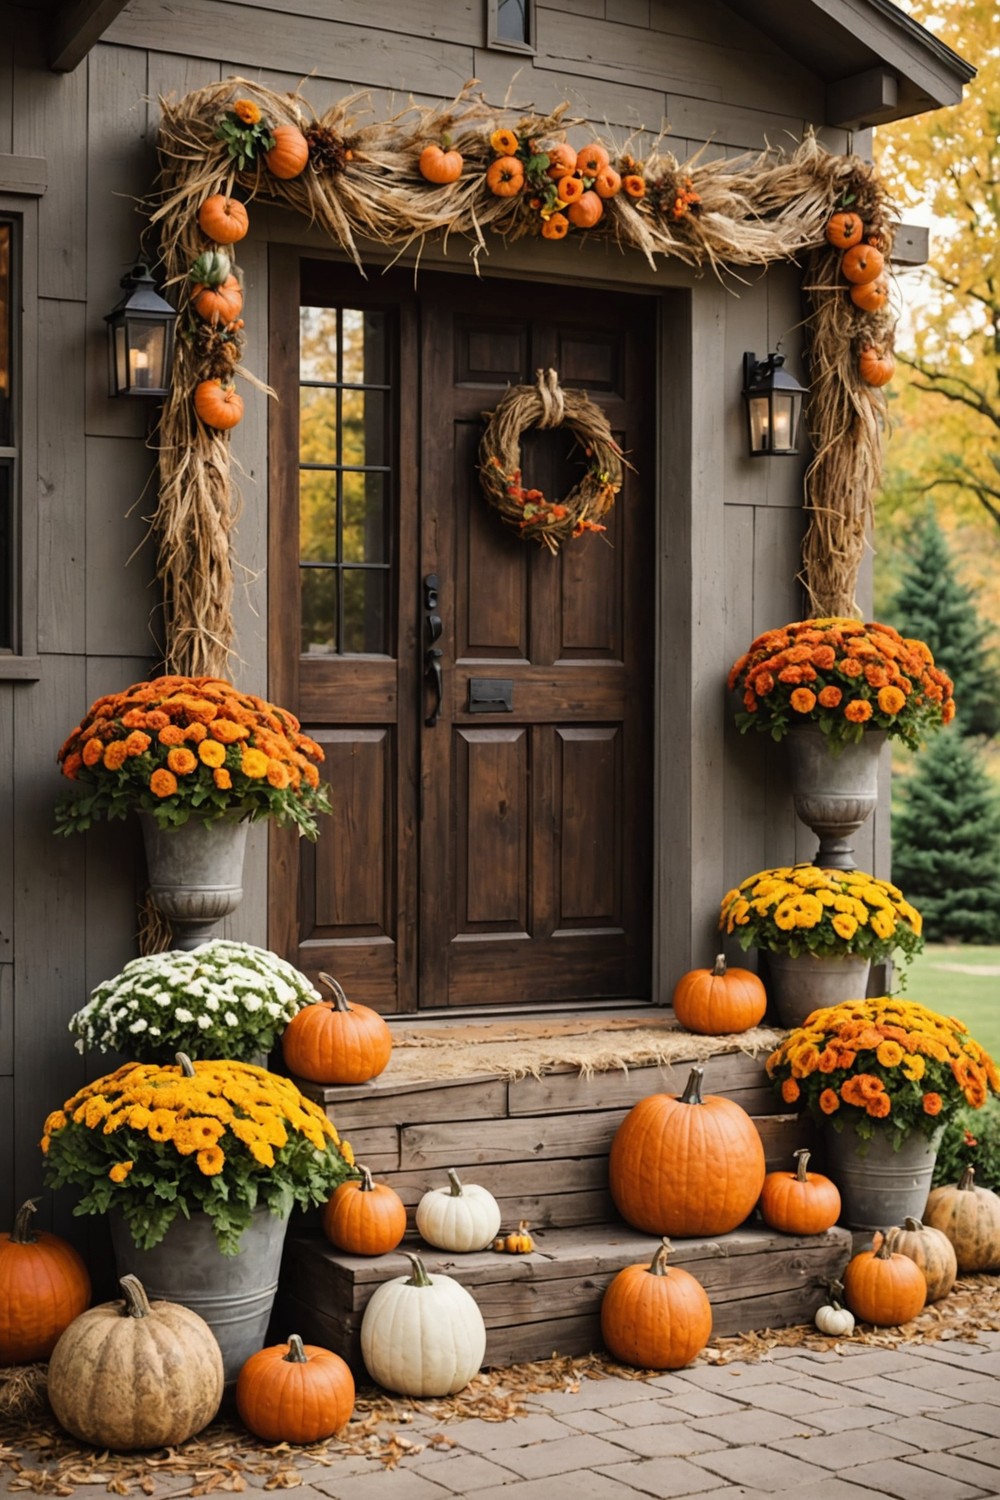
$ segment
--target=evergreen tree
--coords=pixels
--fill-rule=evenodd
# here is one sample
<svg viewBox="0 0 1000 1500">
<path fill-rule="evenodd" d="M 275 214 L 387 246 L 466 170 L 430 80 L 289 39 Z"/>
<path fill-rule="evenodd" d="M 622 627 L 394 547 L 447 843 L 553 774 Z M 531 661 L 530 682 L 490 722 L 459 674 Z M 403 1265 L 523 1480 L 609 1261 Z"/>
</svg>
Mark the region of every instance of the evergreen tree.
<svg viewBox="0 0 1000 1500">
<path fill-rule="evenodd" d="M 1000 941 L 1000 811 L 993 785 L 975 748 L 957 731 L 957 725 L 938 732 L 921 755 L 900 796 L 901 808 L 893 817 L 893 879 L 924 917 L 924 937 L 934 942 L 994 943 Z"/>
<path fill-rule="evenodd" d="M 923 639 L 933 652 L 936 664 L 951 676 L 955 685 L 956 721 L 962 734 L 994 737 L 1000 730 L 1000 673 L 988 627 L 978 612 L 976 594 L 959 580 L 948 542 L 933 511 L 928 509 L 916 531 L 913 551 L 905 568 L 890 618 L 903 635 Z"/>
</svg>

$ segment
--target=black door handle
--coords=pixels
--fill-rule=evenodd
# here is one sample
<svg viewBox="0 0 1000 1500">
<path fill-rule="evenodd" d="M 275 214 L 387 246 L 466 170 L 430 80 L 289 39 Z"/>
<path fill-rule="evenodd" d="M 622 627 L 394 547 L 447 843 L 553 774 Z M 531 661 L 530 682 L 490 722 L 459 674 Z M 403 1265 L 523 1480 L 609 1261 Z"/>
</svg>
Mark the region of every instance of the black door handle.
<svg viewBox="0 0 1000 1500">
<path fill-rule="evenodd" d="M 433 707 L 424 722 L 427 727 L 434 727 L 439 720 L 443 699 L 443 670 L 441 662 L 443 652 L 436 644 L 443 632 L 443 620 L 438 611 L 439 591 L 440 587 L 438 575 L 432 572 L 424 577 L 424 671 L 425 679 L 429 677 L 435 694 Z"/>
<path fill-rule="evenodd" d="M 435 701 L 430 713 L 425 719 L 425 726 L 434 727 L 439 719 L 443 696 L 443 671 L 441 663 L 442 652 L 440 648 L 432 647 L 425 652 L 425 675 L 432 677 L 432 683 L 435 693 Z"/>
</svg>

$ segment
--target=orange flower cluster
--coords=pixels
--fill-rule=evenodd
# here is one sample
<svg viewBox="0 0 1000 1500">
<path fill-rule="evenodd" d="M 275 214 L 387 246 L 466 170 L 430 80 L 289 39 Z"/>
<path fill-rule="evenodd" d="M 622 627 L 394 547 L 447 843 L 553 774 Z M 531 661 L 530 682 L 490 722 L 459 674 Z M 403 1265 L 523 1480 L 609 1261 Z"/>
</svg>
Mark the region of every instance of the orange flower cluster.
<svg viewBox="0 0 1000 1500">
<path fill-rule="evenodd" d="M 970 1035 L 962 1022 L 903 999 L 886 997 L 848 1002 L 813 1012 L 800 1027 L 794 1028 L 767 1060 L 766 1069 L 786 1104 L 805 1103 L 818 1115 L 839 1121 L 843 1105 L 872 1121 L 888 1121 L 887 1127 L 904 1136 L 917 1127 L 930 1135 L 962 1106 L 982 1107 L 991 1093 L 1000 1093 L 1000 1071 L 988 1053 Z"/>
<path fill-rule="evenodd" d="M 327 789 L 321 785 L 317 764 L 325 757 L 320 745 L 302 731 L 296 716 L 221 679 L 164 676 L 97 699 L 57 753 L 64 775 L 79 785 L 77 794 L 65 797 L 56 814 L 60 833 L 85 829 L 98 817 L 124 817 L 132 808 L 152 812 L 161 827 L 177 826 L 192 816 L 206 822 L 233 816 L 252 820 L 270 816 L 282 824 L 295 824 L 307 837 L 317 837 L 316 813 L 330 810 Z"/>
<path fill-rule="evenodd" d="M 914 749 L 919 747 L 921 732 L 949 723 L 955 716 L 952 680 L 936 664 L 926 643 L 903 637 L 891 626 L 831 616 L 797 622 L 761 634 L 729 670 L 728 687 L 742 694 L 743 710 L 735 716 L 742 733 L 755 727 L 780 740 L 793 724 L 813 721 L 834 742 L 857 741 L 867 725 L 885 730 Z"/>
</svg>

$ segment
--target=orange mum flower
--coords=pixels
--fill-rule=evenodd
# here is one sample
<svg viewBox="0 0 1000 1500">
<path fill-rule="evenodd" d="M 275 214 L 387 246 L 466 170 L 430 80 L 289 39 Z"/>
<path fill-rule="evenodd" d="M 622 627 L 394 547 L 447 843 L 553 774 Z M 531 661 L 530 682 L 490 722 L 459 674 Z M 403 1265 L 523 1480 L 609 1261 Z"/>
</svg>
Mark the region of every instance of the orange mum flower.
<svg viewBox="0 0 1000 1500">
<path fill-rule="evenodd" d="M 103 744 L 98 737 L 86 740 L 82 754 L 83 764 L 88 767 L 93 767 L 101 760 L 104 748 Z"/>
<path fill-rule="evenodd" d="M 77 752 L 73 752 L 67 756 L 63 763 L 62 769 L 64 775 L 71 779 L 75 780 L 80 768 L 83 763 L 83 758 L 81 754 Z"/>
<path fill-rule="evenodd" d="M 191 743 L 200 744 L 206 737 L 208 731 L 203 722 L 195 722 L 187 727 L 184 733 L 184 740 Z"/>
<path fill-rule="evenodd" d="M 213 777 L 216 787 L 221 790 L 230 790 L 232 786 L 231 774 L 225 767 L 218 768 L 213 771 Z"/>
<path fill-rule="evenodd" d="M 872 717 L 872 706 L 867 700 L 855 699 L 848 702 L 844 710 L 845 716 L 850 722 L 861 724 L 866 722 Z"/>
<path fill-rule="evenodd" d="M 243 124 L 251 126 L 260 123 L 262 116 L 262 112 L 256 104 L 246 99 L 237 99 L 234 104 L 232 111 Z"/>
<path fill-rule="evenodd" d="M 840 1108 L 840 1100 L 836 1092 L 832 1088 L 827 1088 L 820 1093 L 818 1101 L 821 1111 L 825 1114 L 830 1115 Z"/>
<path fill-rule="evenodd" d="M 490 136 L 490 146 L 498 156 L 512 156 L 516 154 L 519 146 L 517 135 L 511 130 L 504 128 L 500 128 L 493 131 Z"/>
<path fill-rule="evenodd" d="M 127 746 L 125 740 L 114 740 L 106 747 L 103 757 L 103 764 L 106 769 L 113 771 L 119 770 L 127 757 Z"/>
<path fill-rule="evenodd" d="M 224 744 L 234 743 L 239 740 L 248 738 L 249 732 L 246 727 L 230 718 L 218 718 L 211 723 L 209 732 L 213 738 Z"/>
<path fill-rule="evenodd" d="M 214 768 L 222 766 L 225 762 L 226 752 L 224 745 L 213 739 L 206 738 L 198 745 L 198 757 L 202 763 Z"/>
<path fill-rule="evenodd" d="M 933 1092 L 929 1092 L 923 1095 L 923 1108 L 925 1113 L 929 1116 L 934 1116 L 938 1115 L 943 1107 L 943 1101 L 939 1093 Z"/>
<path fill-rule="evenodd" d="M 835 665 L 836 655 L 833 647 L 827 644 L 822 644 L 817 646 L 812 650 L 810 658 L 813 665 L 821 670 L 830 670 Z"/>
<path fill-rule="evenodd" d="M 790 696 L 790 703 L 793 710 L 801 714 L 806 714 L 812 711 L 817 701 L 816 696 L 809 688 L 800 687 L 793 690 Z"/>
<path fill-rule="evenodd" d="M 854 678 L 862 675 L 864 670 L 862 662 L 855 657 L 844 657 L 838 664 L 838 669 L 843 675 Z"/>
<path fill-rule="evenodd" d="M 869 1100 L 866 1106 L 867 1114 L 874 1118 L 886 1118 L 891 1111 L 891 1102 L 888 1094 L 882 1093 Z"/>
<path fill-rule="evenodd" d="M 171 772 L 163 768 L 159 768 L 153 772 L 150 781 L 150 789 L 157 797 L 164 798 L 173 795 L 177 790 L 177 780 Z"/>
<path fill-rule="evenodd" d="M 197 768 L 198 760 L 194 753 L 183 745 L 172 749 L 168 752 L 167 761 L 170 770 L 178 775 L 188 775 Z"/>
<path fill-rule="evenodd" d="M 184 731 L 182 727 L 168 722 L 159 732 L 158 737 L 159 743 L 169 746 L 178 746 L 184 743 Z"/>
<path fill-rule="evenodd" d="M 646 185 L 643 177 L 637 174 L 628 174 L 622 178 L 622 187 L 627 196 L 637 200 L 643 198 L 646 192 Z"/>
<path fill-rule="evenodd" d="M 276 789 L 282 790 L 289 785 L 290 779 L 287 767 L 281 761 L 270 759 L 267 766 L 267 779 L 269 784 Z"/>
<path fill-rule="evenodd" d="M 264 752 L 253 748 L 245 748 L 242 753 L 241 768 L 243 774 L 253 779 L 260 779 L 266 777 L 268 769 L 268 758 Z"/>
<path fill-rule="evenodd" d="M 782 1099 L 787 1103 L 794 1103 L 800 1096 L 800 1089 L 794 1078 L 788 1078 L 783 1081 L 781 1088 Z"/>
<path fill-rule="evenodd" d="M 830 685 L 821 689 L 818 695 L 818 701 L 821 707 L 831 709 L 836 708 L 840 704 L 843 695 L 840 688 Z"/>
<path fill-rule="evenodd" d="M 125 741 L 126 752 L 129 757 L 135 757 L 145 752 L 151 744 L 151 737 L 140 730 L 134 730 Z"/>
<path fill-rule="evenodd" d="M 878 693 L 878 704 L 882 712 L 889 714 L 896 714 L 906 705 L 906 695 L 897 687 L 889 685 L 882 687 Z"/>
</svg>

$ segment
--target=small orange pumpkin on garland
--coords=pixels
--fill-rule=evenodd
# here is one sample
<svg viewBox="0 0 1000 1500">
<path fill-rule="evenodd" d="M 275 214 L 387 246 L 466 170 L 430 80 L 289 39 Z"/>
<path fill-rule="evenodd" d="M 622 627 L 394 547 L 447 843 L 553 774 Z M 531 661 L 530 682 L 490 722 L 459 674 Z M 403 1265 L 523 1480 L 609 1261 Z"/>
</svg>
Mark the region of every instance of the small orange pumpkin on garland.
<svg viewBox="0 0 1000 1500">
<path fill-rule="evenodd" d="M 462 154 L 451 146 L 450 137 L 444 136 L 440 144 L 432 142 L 423 148 L 418 159 L 418 168 L 422 177 L 429 182 L 436 185 L 445 185 L 457 181 L 462 173 L 464 162 Z"/>
<path fill-rule="evenodd" d="M 862 380 L 867 384 L 876 388 L 883 387 L 891 381 L 895 372 L 895 361 L 892 353 L 869 344 L 862 348 L 858 357 L 858 369 Z"/>
<path fill-rule="evenodd" d="M 581 390 L 562 390 L 556 370 L 536 371 L 536 385 L 511 386 L 493 413 L 483 413 L 487 424 L 479 446 L 479 471 L 485 499 L 497 510 L 505 526 L 523 539 L 535 540 L 555 555 L 560 545 L 587 532 L 604 532 L 604 519 L 622 486 L 624 468 L 631 468 L 614 439 L 606 416 Z M 536 488 L 525 489 L 522 480 L 520 441 L 525 430 L 565 427 L 576 437 L 589 462 L 584 476 L 561 501 L 551 502 Z"/>
</svg>

